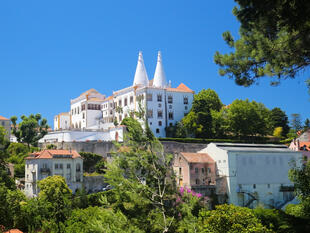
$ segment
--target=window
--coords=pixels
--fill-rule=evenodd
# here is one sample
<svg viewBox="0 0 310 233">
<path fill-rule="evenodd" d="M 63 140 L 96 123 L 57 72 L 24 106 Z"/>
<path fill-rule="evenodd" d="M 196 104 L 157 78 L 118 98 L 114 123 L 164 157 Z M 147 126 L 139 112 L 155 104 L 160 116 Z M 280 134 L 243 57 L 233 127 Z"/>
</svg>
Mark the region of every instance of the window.
<svg viewBox="0 0 310 233">
<path fill-rule="evenodd" d="M 203 169 L 202 167 L 201 172 L 204 173 L 205 171 L 204 167 Z"/>
<path fill-rule="evenodd" d="M 83 112 L 82 118 L 85 119 L 85 113 Z"/>
<path fill-rule="evenodd" d="M 172 109 L 172 105 L 169 105 L 169 109 Z"/>
<path fill-rule="evenodd" d="M 133 102 L 133 96 L 130 96 L 130 104 L 134 103 Z"/>
<path fill-rule="evenodd" d="M 198 173 L 199 172 L 198 168 L 195 168 L 195 173 Z"/>
<path fill-rule="evenodd" d="M 77 172 L 81 171 L 81 165 L 78 163 L 76 166 L 76 170 Z"/>
<path fill-rule="evenodd" d="M 71 164 L 67 164 L 67 169 L 70 169 L 71 168 Z"/>
<path fill-rule="evenodd" d="M 158 110 L 158 118 L 162 118 L 163 116 L 162 110 Z"/>
<path fill-rule="evenodd" d="M 152 94 L 147 94 L 147 101 L 152 101 Z"/>
<path fill-rule="evenodd" d="M 76 181 L 79 182 L 81 181 L 80 176 L 81 175 L 77 175 L 76 177 Z"/>
<path fill-rule="evenodd" d="M 169 104 L 173 103 L 173 97 L 172 96 L 168 96 L 168 102 Z"/>
<path fill-rule="evenodd" d="M 55 164 L 55 169 L 58 169 L 58 164 Z"/>
<path fill-rule="evenodd" d="M 182 173 L 182 169 L 183 168 L 179 167 L 179 175 L 183 174 Z"/>
<path fill-rule="evenodd" d="M 253 189 L 256 189 L 256 184 L 253 184 Z"/>
<path fill-rule="evenodd" d="M 188 97 L 186 95 L 183 100 L 184 104 L 188 104 Z"/>
<path fill-rule="evenodd" d="M 158 121 L 158 125 L 161 126 L 162 126 L 162 121 Z"/>
<path fill-rule="evenodd" d="M 160 133 L 160 131 L 158 127 L 156 130 L 156 133 Z"/>
<path fill-rule="evenodd" d="M 270 188 L 270 184 L 267 184 L 267 187 Z"/>
<path fill-rule="evenodd" d="M 114 107 L 113 106 L 113 103 L 110 103 L 110 108 Z"/>
<path fill-rule="evenodd" d="M 113 113 L 111 109 L 110 111 L 110 115 L 114 114 Z"/>
<path fill-rule="evenodd" d="M 157 100 L 158 102 L 162 102 L 162 95 L 160 94 L 157 95 Z"/>
<path fill-rule="evenodd" d="M 152 125 L 152 122 L 149 122 L 150 125 Z"/>
<path fill-rule="evenodd" d="M 149 118 L 153 118 L 153 110 L 152 109 L 148 109 L 147 116 Z"/>
<path fill-rule="evenodd" d="M 29 178 L 29 174 L 27 174 L 27 180 Z"/>
<path fill-rule="evenodd" d="M 162 107 L 161 103 L 159 103 L 158 106 L 160 109 Z"/>
<path fill-rule="evenodd" d="M 125 98 L 124 101 L 124 106 L 127 106 L 127 98 Z"/>
<path fill-rule="evenodd" d="M 193 168 L 193 165 L 191 163 L 190 165 L 190 170 L 194 169 Z"/>
<path fill-rule="evenodd" d="M 85 104 L 83 104 L 81 108 L 83 112 L 84 109 L 85 111 Z"/>
<path fill-rule="evenodd" d="M 118 102 L 118 106 L 121 107 L 122 105 L 122 100 L 119 100 Z"/>
<path fill-rule="evenodd" d="M 173 120 L 173 112 L 169 112 L 168 115 L 169 120 Z"/>
<path fill-rule="evenodd" d="M 169 123 L 169 126 L 172 127 L 174 125 L 171 123 Z"/>
<path fill-rule="evenodd" d="M 63 169 L 63 164 L 59 164 L 59 168 L 62 169 Z"/>
<path fill-rule="evenodd" d="M 78 106 L 77 111 L 78 115 L 80 112 L 80 108 Z"/>
<path fill-rule="evenodd" d="M 211 168 L 207 168 L 207 172 L 210 174 L 211 172 Z"/>
<path fill-rule="evenodd" d="M 200 183 L 199 179 L 196 179 L 196 184 L 198 185 Z"/>
<path fill-rule="evenodd" d="M 188 106 L 185 106 L 185 110 L 188 110 Z"/>
<path fill-rule="evenodd" d="M 72 112 L 71 114 L 73 115 L 74 114 L 74 110 L 72 109 L 71 113 Z"/>
</svg>

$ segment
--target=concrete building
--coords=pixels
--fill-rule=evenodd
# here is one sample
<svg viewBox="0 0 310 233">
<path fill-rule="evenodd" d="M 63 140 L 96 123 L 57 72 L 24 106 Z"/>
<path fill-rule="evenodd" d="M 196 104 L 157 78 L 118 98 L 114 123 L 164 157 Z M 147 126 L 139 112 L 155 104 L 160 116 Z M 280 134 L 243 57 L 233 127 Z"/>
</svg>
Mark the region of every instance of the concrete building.
<svg viewBox="0 0 310 233">
<path fill-rule="evenodd" d="M 11 126 L 10 119 L 8 119 L 2 116 L 0 116 L 0 126 L 2 126 L 6 131 L 6 137 L 9 141 L 10 138 L 11 132 Z"/>
<path fill-rule="evenodd" d="M 213 159 L 209 155 L 205 153 L 189 153 L 181 152 L 175 156 L 173 166 L 174 171 L 176 175 L 177 183 L 179 187 L 185 187 L 195 191 L 196 192 L 201 194 L 204 196 L 208 196 L 215 193 L 216 183 L 215 163 Z"/>
<path fill-rule="evenodd" d="M 144 62 L 142 52 L 139 52 L 138 61 L 132 86 L 113 92 L 113 94 L 107 98 L 94 89 L 88 90 L 75 99 L 71 100 L 70 121 L 70 129 L 75 129 L 82 130 L 86 129 L 101 130 L 108 130 L 114 126 L 114 122 L 120 123 L 125 117 L 132 116 L 137 112 L 145 111 L 145 118 L 156 137 L 166 137 L 165 127 L 174 125 L 179 121 L 190 111 L 193 100 L 194 92 L 184 84 L 182 83 L 176 88 L 171 88 L 171 81 L 167 82 L 162 62 L 161 52 L 158 52 L 157 63 L 153 79 L 149 81 Z M 55 118 L 54 129 L 59 130 L 62 124 L 58 114 Z M 142 120 L 139 121 L 144 125 Z"/>
<path fill-rule="evenodd" d="M 31 197 L 37 196 L 39 192 L 37 182 L 49 176 L 58 175 L 63 176 L 66 180 L 66 182 L 71 190 L 74 192 L 78 189 L 82 189 L 83 177 L 83 160 L 81 156 L 74 150 L 44 150 L 40 152 L 36 152 L 25 158 L 25 189 L 24 189 L 26 196 Z"/>
<path fill-rule="evenodd" d="M 70 129 L 71 121 L 70 113 L 68 112 L 64 112 L 66 113 L 61 113 L 55 116 L 54 119 L 54 129 L 55 131 L 60 130 L 65 130 Z"/>
<path fill-rule="evenodd" d="M 236 205 L 250 207 L 252 208 L 260 204 L 270 207 L 280 208 L 294 198 L 293 190 L 294 191 L 293 183 L 288 179 L 288 173 L 291 166 L 291 162 L 295 162 L 297 166 L 301 166 L 302 153 L 290 150 L 285 145 L 259 144 L 244 144 L 222 143 L 210 143 L 207 147 L 198 153 L 207 153 L 216 163 L 216 171 L 218 178 L 217 190 L 221 189 L 221 192 L 226 192 L 228 197 L 228 202 Z M 220 183 L 222 187 L 218 187 Z"/>
</svg>

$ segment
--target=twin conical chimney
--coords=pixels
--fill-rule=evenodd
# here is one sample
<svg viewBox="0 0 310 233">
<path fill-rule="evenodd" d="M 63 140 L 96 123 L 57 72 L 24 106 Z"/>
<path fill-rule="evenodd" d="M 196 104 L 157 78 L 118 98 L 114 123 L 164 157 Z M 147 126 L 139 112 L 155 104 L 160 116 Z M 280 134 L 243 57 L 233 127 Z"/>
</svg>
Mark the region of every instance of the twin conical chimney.
<svg viewBox="0 0 310 233">
<path fill-rule="evenodd" d="M 133 86 L 138 85 L 148 86 L 148 78 L 144 63 L 142 53 L 140 50 L 139 54 L 138 61 L 134 78 Z"/>
<path fill-rule="evenodd" d="M 139 53 L 138 62 L 134 79 L 133 85 L 139 85 L 148 86 L 148 78 L 143 59 L 142 52 L 140 51 Z M 155 87 L 157 87 L 164 88 L 168 86 L 167 83 L 165 73 L 163 67 L 161 55 L 161 53 L 159 50 L 158 54 L 157 63 L 154 76 L 153 85 Z"/>
<path fill-rule="evenodd" d="M 161 87 L 162 88 L 167 87 L 167 84 L 165 74 L 163 67 L 161 55 L 161 53 L 159 50 L 158 54 L 157 63 L 154 76 L 153 86 L 157 87 Z"/>
</svg>

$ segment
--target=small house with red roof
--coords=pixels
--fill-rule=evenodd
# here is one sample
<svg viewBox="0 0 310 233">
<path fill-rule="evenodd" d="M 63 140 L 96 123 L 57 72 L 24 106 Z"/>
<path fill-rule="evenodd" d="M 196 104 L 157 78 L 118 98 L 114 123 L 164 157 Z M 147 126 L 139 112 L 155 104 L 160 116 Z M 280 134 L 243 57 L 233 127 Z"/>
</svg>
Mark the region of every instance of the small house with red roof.
<svg viewBox="0 0 310 233">
<path fill-rule="evenodd" d="M 83 159 L 77 151 L 73 150 L 44 150 L 39 152 L 35 152 L 31 154 L 25 158 L 25 192 L 26 196 L 31 197 L 37 196 L 39 191 L 38 189 L 37 182 L 49 176 L 59 175 L 64 177 L 70 189 L 74 192 L 78 189 L 82 189 L 83 175 Z"/>
<path fill-rule="evenodd" d="M 175 156 L 173 167 L 176 175 L 177 183 L 179 187 L 183 187 L 191 189 L 205 196 L 215 193 L 215 184 L 216 178 L 215 167 L 215 163 L 213 159 L 206 153 L 188 153 L 182 152 Z"/>
</svg>

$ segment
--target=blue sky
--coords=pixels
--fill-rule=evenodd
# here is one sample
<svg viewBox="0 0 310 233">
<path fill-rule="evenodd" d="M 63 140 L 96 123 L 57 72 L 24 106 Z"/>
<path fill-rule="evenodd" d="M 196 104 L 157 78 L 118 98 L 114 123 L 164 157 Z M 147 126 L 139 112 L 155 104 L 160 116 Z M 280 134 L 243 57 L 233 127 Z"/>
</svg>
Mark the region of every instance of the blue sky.
<svg viewBox="0 0 310 233">
<path fill-rule="evenodd" d="M 296 79 L 283 81 L 278 87 L 271 87 L 267 78 L 261 80 L 260 84 L 247 88 L 236 86 L 234 81 L 218 75 L 218 67 L 213 61 L 214 51 L 226 52 L 230 51 L 222 39 L 222 32 L 229 30 L 237 37 L 239 25 L 232 13 L 232 9 L 235 4 L 232 0 L 207 1 L 163 0 L 152 1 L 124 0 L 105 1 L 101 0 L 83 1 L 76 0 L 72 1 L 43 1 L 21 0 L 19 1 L 0 1 L 0 115 L 7 117 L 40 113 L 48 119 L 49 124 L 53 126 L 53 116 L 61 112 L 69 111 L 70 100 L 86 90 L 93 88 L 108 96 L 115 90 L 130 86 L 133 80 L 139 50 L 143 51 L 143 55 L 149 78 L 153 77 L 156 64 L 157 51 L 161 49 L 167 78 L 175 86 L 182 82 L 197 92 L 204 88 L 215 89 L 224 104 L 228 104 L 237 98 L 254 100 L 265 104 L 268 108 L 279 107 L 289 115 L 293 113 L 300 113 L 303 119 L 310 117 L 309 97 L 304 81 L 309 74 L 309 70 Z"/>
</svg>

